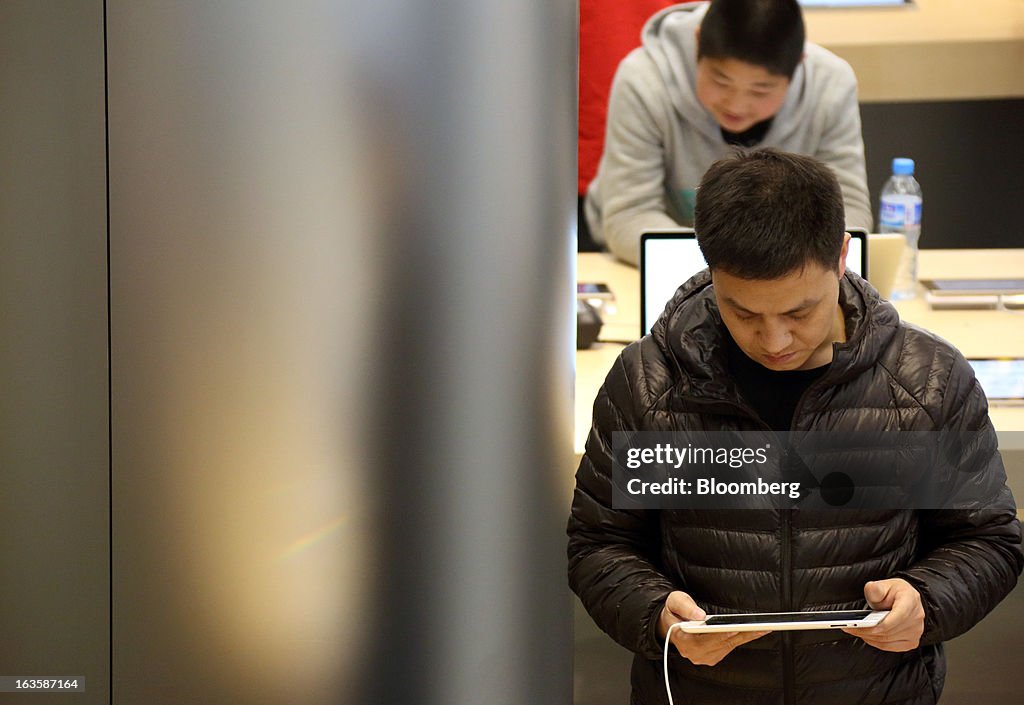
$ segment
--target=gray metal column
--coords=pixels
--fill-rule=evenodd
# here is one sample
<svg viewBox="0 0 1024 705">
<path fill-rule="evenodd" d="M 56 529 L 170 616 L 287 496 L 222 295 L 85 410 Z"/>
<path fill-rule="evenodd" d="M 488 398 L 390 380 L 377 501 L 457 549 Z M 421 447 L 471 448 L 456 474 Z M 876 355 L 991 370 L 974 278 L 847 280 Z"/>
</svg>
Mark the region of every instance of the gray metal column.
<svg viewBox="0 0 1024 705">
<path fill-rule="evenodd" d="M 43 702 L 99 705 L 109 702 L 108 388 L 107 381 L 106 207 L 104 140 L 103 12 L 101 0 L 5 0 L 0 3 L 0 677 L 85 676 L 86 693 L 0 695 L 0 702 Z"/>
<path fill-rule="evenodd" d="M 571 700 L 570 606 L 564 572 L 564 488 L 572 457 L 572 243 L 575 89 L 574 3 L 485 1 L 257 2 L 230 0 L 197 3 L 108 0 L 114 567 L 114 703 L 310 703 L 565 704 Z"/>
</svg>

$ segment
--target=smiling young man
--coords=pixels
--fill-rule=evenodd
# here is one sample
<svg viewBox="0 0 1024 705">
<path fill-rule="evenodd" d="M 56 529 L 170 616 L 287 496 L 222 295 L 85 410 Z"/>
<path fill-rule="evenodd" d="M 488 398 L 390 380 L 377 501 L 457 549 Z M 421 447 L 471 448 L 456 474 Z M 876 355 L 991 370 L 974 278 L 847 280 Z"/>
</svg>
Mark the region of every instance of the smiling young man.
<svg viewBox="0 0 1024 705">
<path fill-rule="evenodd" d="M 717 613 L 877 608 L 891 611 L 878 626 L 861 630 L 695 634 L 673 631 L 668 669 L 675 700 L 693 705 L 933 705 L 942 691 L 945 668 L 942 643 L 974 626 L 1013 588 L 1023 565 L 1020 528 L 981 388 L 965 358 L 944 340 L 905 323 L 868 283 L 844 267 L 847 245 L 839 183 L 831 170 L 812 158 L 766 149 L 734 155 L 712 165 L 699 185 L 695 213 L 696 236 L 710 268 L 682 285 L 648 335 L 623 350 L 596 398 L 591 433 L 579 468 L 568 527 L 569 583 L 598 625 L 634 654 L 632 705 L 667 703 L 662 675 L 662 646 L 671 624 Z M 970 440 L 945 457 L 951 472 L 924 463 L 922 483 L 936 487 L 959 481 L 989 489 L 982 502 L 953 508 L 871 507 L 667 510 L 622 508 L 612 502 L 614 433 L 762 433 L 766 430 L 845 434 L 969 434 Z M 900 467 L 900 448 L 854 446 L 841 459 L 851 467 Z M 784 480 L 802 471 L 780 460 L 775 472 Z"/>
<path fill-rule="evenodd" d="M 598 172 L 587 192 L 585 211 L 592 236 L 622 260 L 637 264 L 640 234 L 651 229 L 692 225 L 696 186 L 709 165 L 736 147 L 771 146 L 815 157 L 835 170 L 842 189 L 847 226 L 872 229 L 872 217 L 866 182 L 856 80 L 850 65 L 821 47 L 806 42 L 803 20 L 797 0 L 715 0 L 672 6 L 651 17 L 642 33 L 643 45 L 628 55 L 619 66 L 610 94 L 604 150 Z"/>
</svg>

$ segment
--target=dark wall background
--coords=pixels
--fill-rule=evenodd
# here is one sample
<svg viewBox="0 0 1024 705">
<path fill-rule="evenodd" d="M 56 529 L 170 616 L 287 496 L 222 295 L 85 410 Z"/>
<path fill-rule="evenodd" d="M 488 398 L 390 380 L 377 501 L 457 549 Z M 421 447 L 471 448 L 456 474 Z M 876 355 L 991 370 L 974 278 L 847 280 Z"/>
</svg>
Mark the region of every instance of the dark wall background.
<svg viewBox="0 0 1024 705">
<path fill-rule="evenodd" d="M 103 12 L 102 0 L 3 0 L 0 4 L 0 516 L 0 675 L 11 677 L 85 677 L 86 693 L 33 695 L 0 692 L 0 702 L 96 705 L 109 702 L 109 610 L 107 294 Z"/>
<path fill-rule="evenodd" d="M 1014 206 L 1024 199 L 1024 99 L 861 104 L 861 112 L 869 190 L 876 220 L 881 189 L 891 172 L 891 160 L 900 155 L 916 160 L 916 177 L 922 186 L 924 197 L 921 247 L 925 249 L 962 248 L 1001 248 L 1024 247 L 1024 225 Z M 590 238 L 583 215 L 581 198 L 578 218 L 580 251 L 600 251 Z"/>
<path fill-rule="evenodd" d="M 916 160 L 916 176 L 924 192 L 921 247 L 925 249 L 1024 247 L 1024 226 L 1017 209 L 1024 195 L 1024 177 L 1020 174 L 1024 160 L 1024 99 L 949 102 L 882 103 L 861 105 L 868 183 L 876 218 L 880 191 L 890 174 L 892 157 L 905 156 Z"/>
</svg>

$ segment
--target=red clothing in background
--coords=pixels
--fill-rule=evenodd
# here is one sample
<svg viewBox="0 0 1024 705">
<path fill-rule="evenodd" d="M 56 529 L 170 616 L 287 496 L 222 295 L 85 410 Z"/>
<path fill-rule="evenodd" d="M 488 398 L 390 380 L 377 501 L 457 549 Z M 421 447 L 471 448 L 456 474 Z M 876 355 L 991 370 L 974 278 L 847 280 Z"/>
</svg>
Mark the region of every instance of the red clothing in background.
<svg viewBox="0 0 1024 705">
<path fill-rule="evenodd" d="M 582 195 L 595 175 L 603 148 L 607 102 L 613 77 L 619 63 L 629 51 L 641 45 L 640 33 L 645 21 L 660 9 L 677 3 L 666 0 L 580 0 L 579 47 L 578 193 Z"/>
</svg>

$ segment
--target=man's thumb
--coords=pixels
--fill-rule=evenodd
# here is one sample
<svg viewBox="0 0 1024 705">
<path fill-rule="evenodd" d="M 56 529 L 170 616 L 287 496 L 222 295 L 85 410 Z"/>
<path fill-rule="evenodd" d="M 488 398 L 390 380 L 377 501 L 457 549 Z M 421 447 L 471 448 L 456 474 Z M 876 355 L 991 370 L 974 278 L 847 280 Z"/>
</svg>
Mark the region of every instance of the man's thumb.
<svg viewBox="0 0 1024 705">
<path fill-rule="evenodd" d="M 698 606 L 688 594 L 681 592 L 673 592 L 669 598 L 669 606 L 670 610 L 684 620 L 692 620 L 699 621 L 705 619 L 706 615 L 704 611 Z"/>
<path fill-rule="evenodd" d="M 888 594 L 888 587 L 884 582 L 876 581 L 871 581 L 865 584 L 864 593 L 865 597 L 869 604 L 874 608 L 886 608 L 891 606 L 891 604 L 885 604 L 891 601 Z"/>
</svg>

